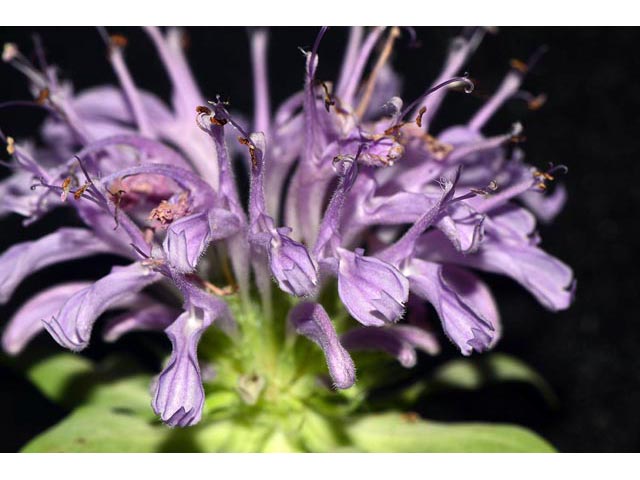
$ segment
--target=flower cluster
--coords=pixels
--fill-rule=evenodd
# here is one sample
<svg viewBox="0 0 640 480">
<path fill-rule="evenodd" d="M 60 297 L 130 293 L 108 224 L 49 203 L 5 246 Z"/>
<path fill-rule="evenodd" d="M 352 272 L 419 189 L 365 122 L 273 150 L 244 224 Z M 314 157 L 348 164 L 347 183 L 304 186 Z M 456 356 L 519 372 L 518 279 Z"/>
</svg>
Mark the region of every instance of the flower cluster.
<svg viewBox="0 0 640 480">
<path fill-rule="evenodd" d="M 317 76 L 323 28 L 310 51 L 304 51 L 304 88 L 272 111 L 268 89 L 266 30 L 250 31 L 256 112 L 249 126 L 221 100 L 205 102 L 189 69 L 178 29 L 146 29 L 172 83 L 171 106 L 136 86 L 124 60 L 126 38 L 101 31 L 120 87 L 101 86 L 77 94 L 47 62 L 38 44 L 34 65 L 12 44 L 4 45 L 3 58 L 28 78 L 35 100 L 2 105 L 33 105 L 48 111 L 38 146 L 1 134 L 11 158 L 12 175 L 0 184 L 0 214 L 20 213 L 27 224 L 60 207 L 74 208 L 86 227 L 64 227 L 39 239 L 12 246 L 0 258 L 0 301 L 6 302 L 25 277 L 50 265 L 107 252 L 131 261 L 94 282 L 62 283 L 39 292 L 14 314 L 2 336 L 4 350 L 17 355 L 43 328 L 62 346 L 77 352 L 88 346 L 95 321 L 108 310 L 124 310 L 105 324 L 104 337 L 109 342 L 132 330 L 165 330 L 174 351 L 153 386 L 153 409 L 168 425 L 188 426 L 200 421 L 205 398 L 197 352 L 200 336 L 214 324 L 234 338 L 243 334 L 228 305 L 231 298 L 260 303 L 263 315 L 272 315 L 273 284 L 299 302 L 293 302 L 287 318 L 275 318 L 322 348 L 334 388 L 347 389 L 357 379 L 350 350 L 380 350 L 394 356 L 406 368 L 416 364 L 416 350 L 438 353 L 438 342 L 421 317 L 426 301 L 436 309 L 446 335 L 464 355 L 487 350 L 499 340 L 502 325 L 491 291 L 471 270 L 475 269 L 509 276 L 528 290 L 549 310 L 566 309 L 572 301 L 575 283 L 571 269 L 539 248 L 535 217 L 549 222 L 562 206 L 566 194 L 559 184 L 551 196 L 543 193 L 559 166 L 542 172 L 526 164 L 517 143 L 522 129 L 518 124 L 502 135 L 484 137 L 482 127 L 504 102 L 516 96 L 538 104 L 540 99 L 520 90 L 520 83 L 533 62 L 514 62 L 500 87 L 468 122 L 445 129 L 436 138 L 429 128 L 448 90 L 473 90 L 472 81 L 458 74 L 485 34 L 483 29 L 468 29 L 452 42 L 444 67 L 431 88 L 406 105 L 398 95 L 399 79 L 388 60 L 402 32 L 399 28 L 357 28 L 352 28 L 337 81 L 323 82 Z M 337 285 L 338 296 L 355 323 L 340 335 L 319 298 L 329 284 Z M 248 173 L 250 189 L 246 200 L 234 177 L 236 157 Z M 182 311 L 170 303 L 171 295 L 151 295 L 143 289 L 155 284 L 181 295 Z M 212 277 L 226 279 L 223 286 Z"/>
</svg>

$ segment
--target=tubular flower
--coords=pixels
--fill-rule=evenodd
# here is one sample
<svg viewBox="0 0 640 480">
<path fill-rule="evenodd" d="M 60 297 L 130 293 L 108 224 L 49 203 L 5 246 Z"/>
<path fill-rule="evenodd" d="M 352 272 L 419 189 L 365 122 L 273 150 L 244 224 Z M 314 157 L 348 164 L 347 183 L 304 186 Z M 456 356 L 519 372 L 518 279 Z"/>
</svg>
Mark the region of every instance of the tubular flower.
<svg viewBox="0 0 640 480">
<path fill-rule="evenodd" d="M 494 347 L 502 329 L 497 306 L 488 286 L 469 269 L 508 275 L 527 289 L 546 308 L 559 311 L 571 305 L 576 284 L 570 267 L 540 249 L 535 220 L 550 221 L 566 198 L 561 186 L 546 196 L 547 185 L 564 166 L 541 171 L 526 164 L 518 143 L 522 129 L 519 123 L 503 134 L 484 136 L 483 127 L 498 108 L 511 98 L 527 98 L 519 86 L 539 55 L 526 62 L 514 62 L 500 87 L 469 120 L 436 134 L 430 127 L 449 90 L 473 90 L 472 81 L 458 74 L 481 41 L 484 29 L 469 29 L 453 41 L 441 73 L 424 94 L 407 102 L 400 98 L 399 77 L 390 67 L 389 56 L 404 34 L 398 28 L 352 29 L 340 72 L 332 82 L 318 77 L 324 28 L 309 51 L 303 52 L 304 88 L 272 110 L 268 80 L 268 33 L 261 29 L 250 31 L 255 107 L 253 121 L 246 122 L 225 102 L 203 98 L 183 52 L 180 30 L 146 29 L 172 84 L 171 104 L 137 87 L 126 65 L 124 38 L 101 31 L 118 83 L 77 92 L 41 57 L 35 66 L 12 43 L 4 46 L 3 58 L 28 78 L 35 100 L 2 105 L 2 109 L 29 103 L 48 112 L 37 145 L 0 133 L 10 157 L 11 175 L 0 183 L 0 212 L 22 214 L 27 226 L 58 207 L 75 210 L 85 227 L 64 227 L 39 239 L 14 245 L 0 256 L 0 301 L 7 302 L 24 278 L 52 264 L 108 253 L 130 262 L 93 282 L 60 283 L 37 294 L 19 309 L 5 329 L 1 344 L 8 353 L 17 355 L 34 336 L 46 329 L 61 346 L 78 352 L 88 346 L 95 323 L 106 311 L 121 310 L 105 323 L 104 338 L 110 342 L 133 330 L 164 330 L 174 349 L 153 386 L 152 408 L 168 426 L 190 426 L 201 419 L 210 380 L 204 381 L 197 347 L 211 330 L 229 337 L 250 366 L 241 371 L 237 389 L 245 402 L 253 405 L 272 380 L 245 347 L 255 337 L 273 343 L 266 331 L 279 332 L 289 341 L 314 342 L 321 349 L 333 387 L 346 390 L 356 382 L 356 368 L 349 351 L 376 350 L 387 353 L 409 368 L 417 362 L 417 350 L 436 355 L 440 349 L 436 336 L 419 316 L 430 303 L 439 317 L 445 334 L 464 356 Z M 233 177 L 240 167 L 247 171 L 250 189 L 245 196 Z M 337 290 L 339 309 L 324 304 Z M 223 362 L 215 370 L 224 379 Z"/>
</svg>

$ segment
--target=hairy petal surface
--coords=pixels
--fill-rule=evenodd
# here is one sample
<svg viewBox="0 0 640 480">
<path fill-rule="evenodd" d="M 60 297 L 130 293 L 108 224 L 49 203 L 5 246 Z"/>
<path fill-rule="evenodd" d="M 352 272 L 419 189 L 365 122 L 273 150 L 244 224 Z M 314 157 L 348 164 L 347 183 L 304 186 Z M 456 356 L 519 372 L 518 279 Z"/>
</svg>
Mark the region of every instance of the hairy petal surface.
<svg viewBox="0 0 640 480">
<path fill-rule="evenodd" d="M 304 302 L 299 304 L 291 310 L 289 318 L 297 333 L 306 337 L 315 343 L 323 350 L 330 374 L 336 388 L 345 389 L 351 387 L 355 382 L 355 366 L 349 354 L 341 344 L 329 317 L 323 307 L 319 303 Z"/>
</svg>

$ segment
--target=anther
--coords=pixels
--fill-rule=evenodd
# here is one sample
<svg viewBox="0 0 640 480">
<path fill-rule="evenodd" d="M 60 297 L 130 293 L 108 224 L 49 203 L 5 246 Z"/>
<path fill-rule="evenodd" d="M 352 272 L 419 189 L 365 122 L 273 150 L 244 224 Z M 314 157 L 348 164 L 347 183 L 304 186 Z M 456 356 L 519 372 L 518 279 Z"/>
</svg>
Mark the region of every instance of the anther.
<svg viewBox="0 0 640 480">
<path fill-rule="evenodd" d="M 539 94 L 528 101 L 527 105 L 530 110 L 535 111 L 539 109 L 546 103 L 547 97 L 545 94 Z"/>
<path fill-rule="evenodd" d="M 120 34 L 114 34 L 109 37 L 110 41 L 110 42 L 113 47 L 122 48 L 126 47 L 128 43 L 128 39 L 124 36 Z"/>
<path fill-rule="evenodd" d="M 85 192 L 90 185 L 89 183 L 86 183 L 74 192 L 74 198 L 75 200 L 79 200 Z"/>
<path fill-rule="evenodd" d="M 119 226 L 119 220 L 118 215 L 123 194 L 127 192 L 124 190 L 118 190 L 115 192 L 108 190 L 109 194 L 113 197 L 115 205 L 114 216 L 115 225 L 113 230 L 116 230 Z"/>
<path fill-rule="evenodd" d="M 70 191 L 72 178 L 70 177 L 66 177 L 68 178 L 65 178 L 61 185 L 62 189 L 61 200 L 63 202 L 65 202 Z"/>
<path fill-rule="evenodd" d="M 419 111 L 415 120 L 416 125 L 421 128 L 422 126 L 422 119 L 427 110 L 426 106 L 423 106 Z"/>
<path fill-rule="evenodd" d="M 196 112 L 199 114 L 211 115 L 212 113 L 211 109 L 205 106 L 197 106 L 196 108 Z"/>
<path fill-rule="evenodd" d="M 6 145 L 6 150 L 9 155 L 13 155 L 15 152 L 15 141 L 12 136 L 11 138 L 9 135 L 6 139 L 7 147 Z"/>
<path fill-rule="evenodd" d="M 512 68 L 523 74 L 527 73 L 527 72 L 529 68 L 526 63 L 521 60 L 517 59 L 511 59 L 509 63 L 510 63 L 511 68 Z"/>
<path fill-rule="evenodd" d="M 3 62 L 10 62 L 19 55 L 19 51 L 15 43 L 5 43 L 3 47 L 2 58 Z"/>
<path fill-rule="evenodd" d="M 252 166 L 253 168 L 257 168 L 257 159 L 255 151 L 256 149 L 255 145 L 254 145 L 249 138 L 239 136 L 238 139 L 239 143 L 248 147 L 250 155 Z"/>
<path fill-rule="evenodd" d="M 50 97 L 50 90 L 46 87 L 42 89 L 41 89 L 36 99 L 36 103 L 39 105 L 44 105 Z"/>
<path fill-rule="evenodd" d="M 228 122 L 229 121 L 225 118 L 218 119 L 213 115 L 211 116 L 210 117 L 210 123 L 217 126 L 223 126 L 227 124 Z"/>
<path fill-rule="evenodd" d="M 335 105 L 335 103 L 336 103 L 331 94 L 329 87 L 326 82 L 319 82 L 322 87 L 325 93 L 324 102 L 325 108 L 327 112 L 330 112 L 330 107 Z"/>
</svg>

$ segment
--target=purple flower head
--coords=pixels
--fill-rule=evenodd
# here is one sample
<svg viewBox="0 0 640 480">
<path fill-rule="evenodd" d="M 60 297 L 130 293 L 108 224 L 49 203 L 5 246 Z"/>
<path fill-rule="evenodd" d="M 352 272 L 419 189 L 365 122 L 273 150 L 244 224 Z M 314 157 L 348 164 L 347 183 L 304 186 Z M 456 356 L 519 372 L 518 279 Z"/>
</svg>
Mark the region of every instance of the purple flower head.
<svg viewBox="0 0 640 480">
<path fill-rule="evenodd" d="M 4 350 L 15 356 L 44 328 L 61 345 L 76 352 L 86 348 L 102 315 L 116 310 L 101 333 L 111 343 L 131 331 L 165 331 L 173 349 L 153 386 L 152 410 L 169 426 L 190 426 L 201 420 L 209 386 L 221 382 L 246 405 L 257 405 L 263 390 L 267 399 L 292 389 L 306 365 L 292 367 L 289 355 L 301 335 L 321 348 L 334 387 L 345 390 L 356 382 L 355 366 L 349 352 L 379 349 L 411 368 L 421 351 L 435 356 L 440 350 L 437 334 L 425 317 L 427 304 L 438 315 L 445 336 L 465 355 L 493 348 L 503 331 L 497 306 L 488 287 L 471 269 L 506 275 L 525 287 L 546 309 L 568 309 L 576 290 L 572 269 L 540 248 L 536 221 L 550 222 L 561 209 L 567 194 L 560 184 L 549 195 L 546 188 L 565 167 L 535 168 L 527 164 L 519 144 L 523 128 L 516 121 L 510 130 L 484 135 L 486 123 L 505 102 L 520 98 L 538 106 L 543 98 L 520 90 L 526 74 L 539 59 L 539 51 L 527 62 L 513 62 L 499 88 L 470 119 L 436 132 L 431 127 L 450 90 L 470 92 L 474 84 L 461 71 L 484 37 L 484 29 L 468 29 L 452 43 L 439 76 L 415 99 L 401 99 L 400 78 L 389 63 L 393 49 L 402 48 L 404 33 L 400 28 L 352 28 L 340 70 L 332 79 L 322 69 L 324 27 L 298 65 L 305 84 L 280 105 L 273 105 L 269 94 L 268 33 L 265 29 L 250 30 L 250 59 L 253 72 L 254 116 L 250 119 L 219 98 L 209 101 L 202 96 L 184 53 L 181 30 L 145 28 L 171 83 L 169 103 L 138 87 L 127 66 L 126 38 L 100 30 L 118 83 L 76 92 L 40 54 L 35 65 L 12 44 L 5 45 L 3 59 L 27 77 L 34 99 L 0 106 L 6 109 L 28 104 L 47 113 L 37 144 L 0 132 L 11 160 L 9 177 L 0 182 L 0 214 L 23 215 L 25 227 L 58 208 L 75 211 L 85 227 L 63 227 L 38 239 L 11 246 L 0 257 L 0 302 L 7 302 L 25 278 L 51 265 L 107 253 L 120 257 L 125 263 L 96 281 L 53 284 L 27 301 L 10 320 L 1 339 Z M 208 335 L 225 334 L 234 347 L 215 356 Z M 247 202 L 234 175 L 242 168 L 250 182 Z M 203 374 L 198 355 L 214 361 L 217 378 Z"/>
</svg>

